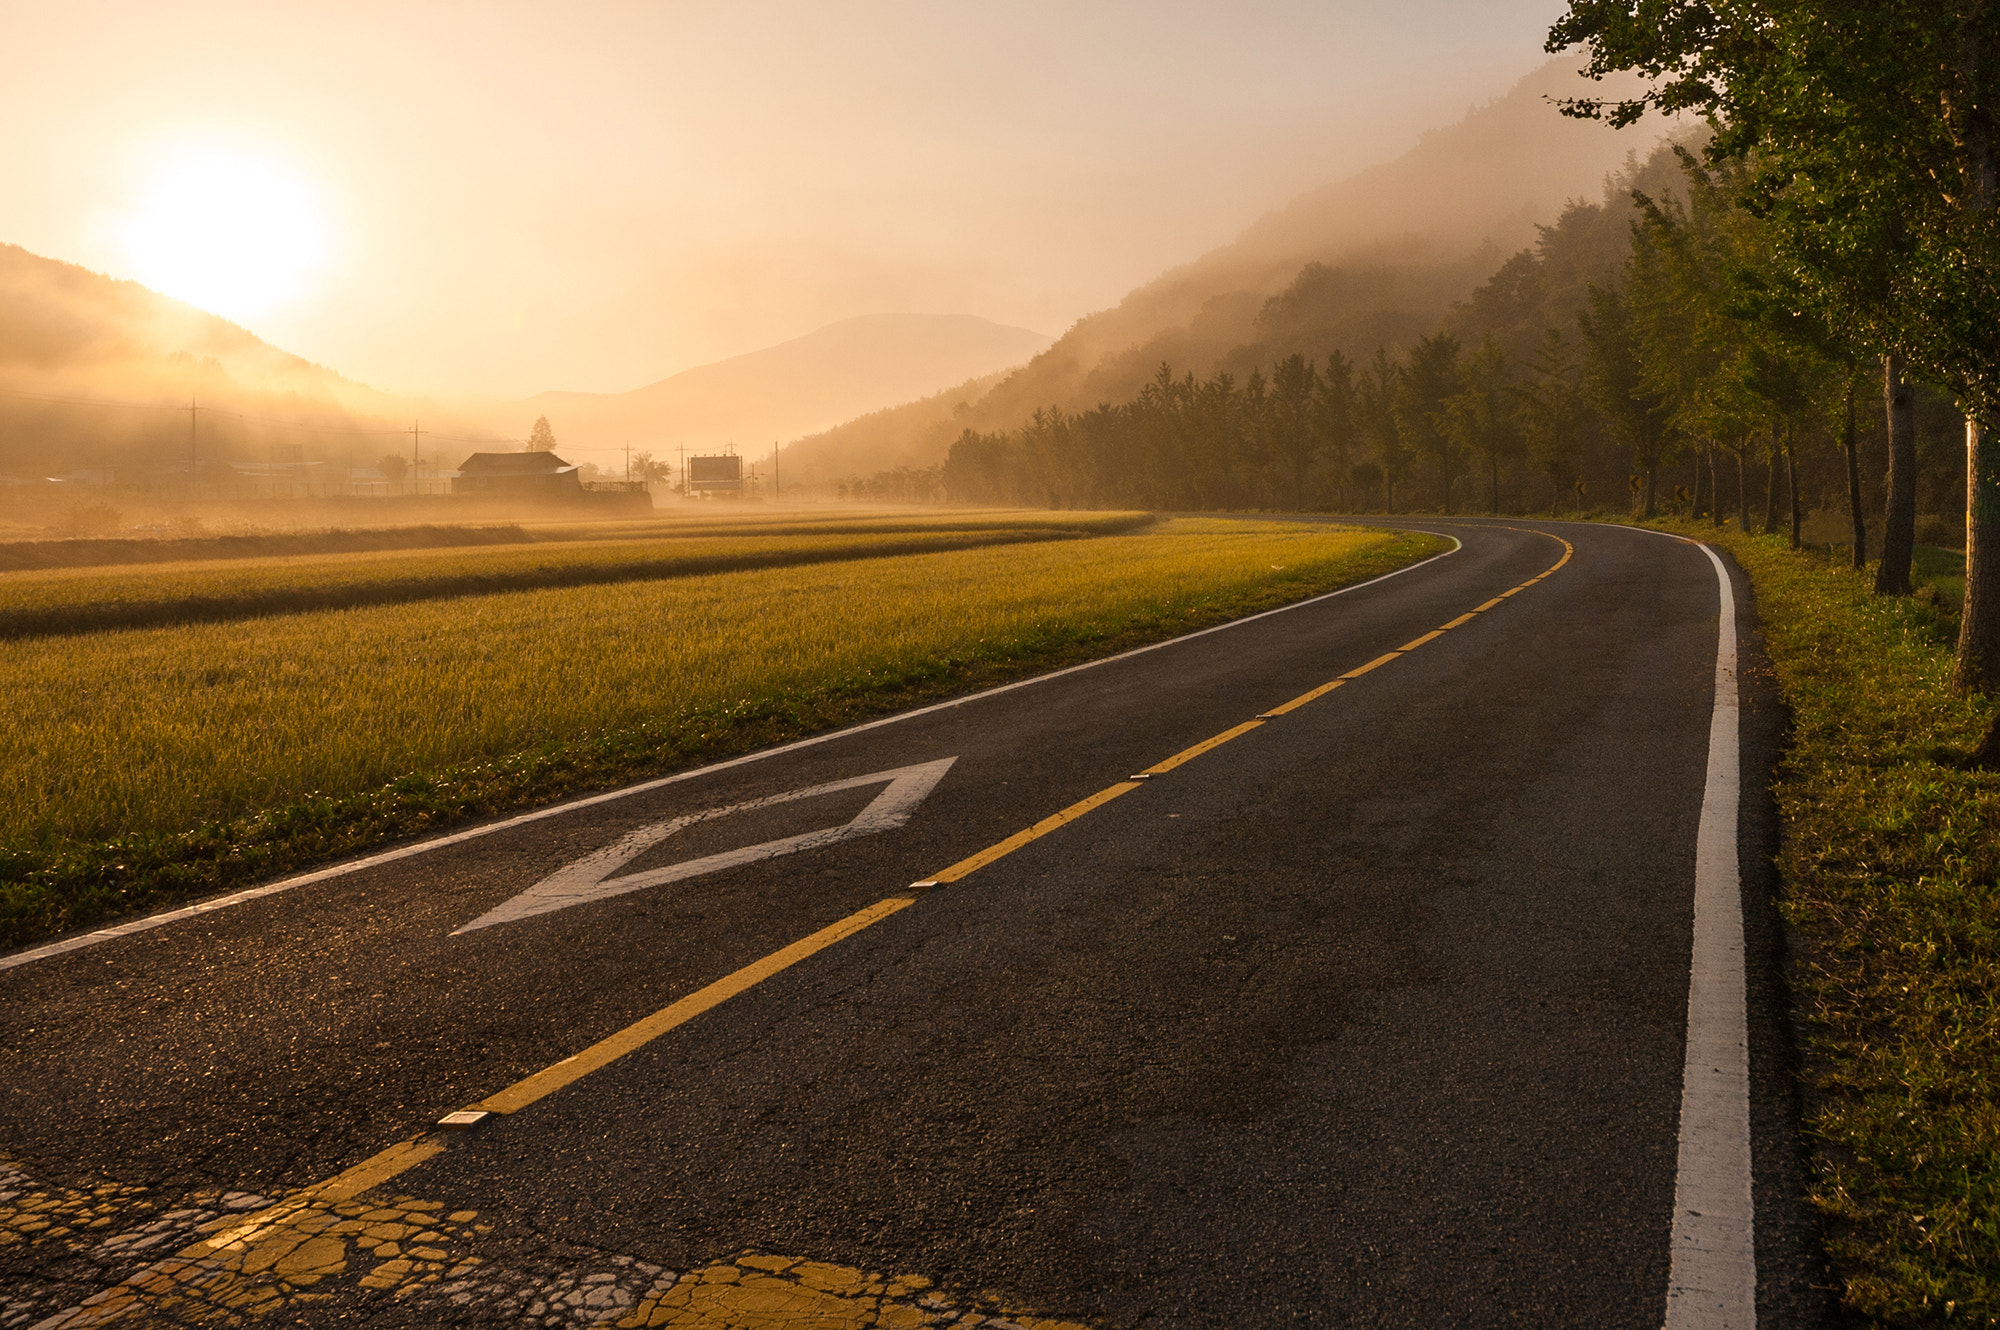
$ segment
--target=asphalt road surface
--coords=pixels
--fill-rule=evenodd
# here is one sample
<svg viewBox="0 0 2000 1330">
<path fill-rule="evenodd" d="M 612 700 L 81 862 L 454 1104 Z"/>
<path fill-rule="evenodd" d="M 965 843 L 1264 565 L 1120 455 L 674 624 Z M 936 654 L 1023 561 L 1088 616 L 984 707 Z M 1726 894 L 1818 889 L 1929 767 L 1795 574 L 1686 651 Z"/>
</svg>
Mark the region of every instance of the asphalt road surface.
<svg viewBox="0 0 2000 1330">
<path fill-rule="evenodd" d="M 1666 1305 L 1689 996 L 1695 854 L 1715 693 L 1719 583 L 1703 550 L 1649 533 L 1581 524 L 1426 520 L 1462 549 L 1363 588 L 1141 653 L 665 783 L 0 971 L 0 1326 L 180 1323 L 761 1325 L 1660 1326 Z M 1782 718 L 1755 656 L 1754 606 L 1735 579 L 1744 654 L 1741 837 L 1748 939 L 1758 1321 L 1819 1325 L 1827 1311 L 1802 1189 L 1767 864 L 1774 838 L 1765 781 Z M 489 1115 L 468 1129 L 430 1124 L 483 1103 Z"/>
</svg>

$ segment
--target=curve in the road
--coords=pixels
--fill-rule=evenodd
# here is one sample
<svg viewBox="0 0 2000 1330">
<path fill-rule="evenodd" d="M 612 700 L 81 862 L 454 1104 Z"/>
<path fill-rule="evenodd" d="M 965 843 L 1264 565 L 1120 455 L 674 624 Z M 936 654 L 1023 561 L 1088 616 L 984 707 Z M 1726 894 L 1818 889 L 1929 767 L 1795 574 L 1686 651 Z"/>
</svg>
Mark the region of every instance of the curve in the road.
<svg viewBox="0 0 2000 1330">
<path fill-rule="evenodd" d="M 997 691 L 773 752 L 342 868 L 330 887 L 208 915 L 7 979 L 0 1034 L 19 1074 L 0 1094 L 0 1148 L 71 1179 L 60 1204 L 120 1224 L 91 1180 L 142 1181 L 208 1224 L 143 1238 L 175 1256 L 137 1270 L 139 1307 L 166 1275 L 222 1290 L 317 1287 L 327 1318 L 367 1311 L 375 1289 L 441 1324 L 497 1313 L 448 1303 L 519 1277 L 449 1283 L 460 1257 L 595 1250 L 544 1280 L 550 1298 L 632 1298 L 738 1281 L 771 1298 L 803 1298 L 812 1279 L 880 1299 L 890 1270 L 921 1270 L 952 1287 L 1003 1288 L 1073 1318 L 1126 1323 L 1651 1324 L 1727 1301 L 1721 1326 L 1801 1283 L 1783 1246 L 1761 1293 L 1744 1263 L 1726 1288 L 1700 1267 L 1714 1235 L 1682 1242 L 1701 1145 L 1693 1073 L 1718 1062 L 1697 1014 L 1717 1006 L 1702 971 L 1730 879 L 1715 875 L 1736 768 L 1734 658 L 1717 650 L 1716 562 L 1651 535 L 1563 525 L 1580 554 L 1552 586 L 1543 529 L 1470 524 L 1463 555 L 1389 587 L 1082 675 L 1032 694 Z M 864 812 L 876 777 L 951 760 L 951 774 L 904 827 L 452 937 L 452 929 L 622 841 L 697 817 L 617 871 L 674 879 L 676 865 L 786 842 Z M 1774 1240 L 1767 1213 L 1738 1167 L 1745 1243 Z M 408 1133 L 456 1104 L 481 1127 Z M 1768 722 L 1753 707 L 1749 754 L 1769 754 Z M 1758 1135 L 1760 1169 L 1787 1147 Z M 76 1307 L 48 1284 L 35 1307 Z"/>
</svg>

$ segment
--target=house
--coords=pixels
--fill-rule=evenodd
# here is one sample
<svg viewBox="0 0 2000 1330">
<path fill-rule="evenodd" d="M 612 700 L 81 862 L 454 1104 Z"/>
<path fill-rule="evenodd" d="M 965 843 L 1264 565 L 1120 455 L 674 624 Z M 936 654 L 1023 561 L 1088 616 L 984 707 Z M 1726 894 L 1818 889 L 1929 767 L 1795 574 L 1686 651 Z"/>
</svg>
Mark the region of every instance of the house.
<svg viewBox="0 0 2000 1330">
<path fill-rule="evenodd" d="M 467 458 L 452 481 L 453 494 L 574 498 L 584 493 L 578 467 L 567 463 L 554 453 L 546 451 L 476 453 Z"/>
</svg>

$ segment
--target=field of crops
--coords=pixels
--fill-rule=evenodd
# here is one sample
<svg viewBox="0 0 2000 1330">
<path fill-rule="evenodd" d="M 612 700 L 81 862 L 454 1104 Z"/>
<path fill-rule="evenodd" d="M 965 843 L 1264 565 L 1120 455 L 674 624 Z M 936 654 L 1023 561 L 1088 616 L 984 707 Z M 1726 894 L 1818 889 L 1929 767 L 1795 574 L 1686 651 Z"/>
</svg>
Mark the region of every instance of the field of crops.
<svg viewBox="0 0 2000 1330">
<path fill-rule="evenodd" d="M 1121 534 L 572 588 L 544 589 L 181 626 L 0 641 L 0 670 L 32 704 L 0 714 L 0 943 L 14 942 L 233 883 L 427 826 L 693 762 L 1212 623 L 1378 573 L 1444 547 L 1441 539 L 1295 524 L 1170 520 Z"/>
<path fill-rule="evenodd" d="M 279 613 L 393 604 L 506 591 L 665 579 L 705 573 L 940 551 L 1028 541 L 1070 539 L 1135 528 L 1148 520 L 1143 514 L 1016 514 L 1009 516 L 822 522 L 627 522 L 555 529 L 562 541 L 522 537 L 528 542 L 451 547 L 35 570 L 0 573 L 0 637 L 227 620 Z"/>
</svg>

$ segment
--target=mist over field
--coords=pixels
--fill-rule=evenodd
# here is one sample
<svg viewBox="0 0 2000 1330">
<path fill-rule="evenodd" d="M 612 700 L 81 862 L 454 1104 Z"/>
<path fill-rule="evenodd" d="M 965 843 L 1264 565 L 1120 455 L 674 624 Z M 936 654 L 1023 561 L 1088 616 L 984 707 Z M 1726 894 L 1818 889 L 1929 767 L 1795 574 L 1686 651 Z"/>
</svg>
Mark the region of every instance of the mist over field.
<svg viewBox="0 0 2000 1330">
<path fill-rule="evenodd" d="M 19 185 L 0 206 L 0 472 L 19 497 L 15 534 L 80 534 L 78 494 L 123 489 L 122 526 L 160 526 L 176 482 L 199 499 L 203 466 L 229 467 L 227 491 L 241 500 L 439 494 L 471 453 L 521 450 L 544 417 L 561 459 L 604 481 L 657 480 L 670 453 L 734 450 L 766 486 L 775 444 L 802 499 L 896 468 L 935 468 L 959 429 L 1017 427 L 1037 408 L 1127 396 L 1161 357 L 1203 371 L 1272 338 L 1258 312 L 1310 262 L 1359 265 L 1372 275 L 1351 316 L 1399 339 L 1463 294 L 1573 195 L 1593 195 L 1633 142 L 1553 115 L 1545 98 L 1581 85 L 1536 51 L 1547 4 L 1462 8 L 1440 1 L 1412 6 L 1263 4 L 1232 15 L 1109 7 L 994 17 L 894 7 L 847 26 L 799 6 L 698 18 L 609 11 L 559 24 L 531 6 L 496 6 L 472 29 L 435 14 L 373 9 L 282 15 L 226 2 L 187 6 L 170 24 L 143 7 L 114 4 L 120 23 L 81 25 L 48 12 L 18 15 L 17 38 L 43 59 L 0 99 L 45 127 L 0 149 L 0 164 Z"/>
</svg>

